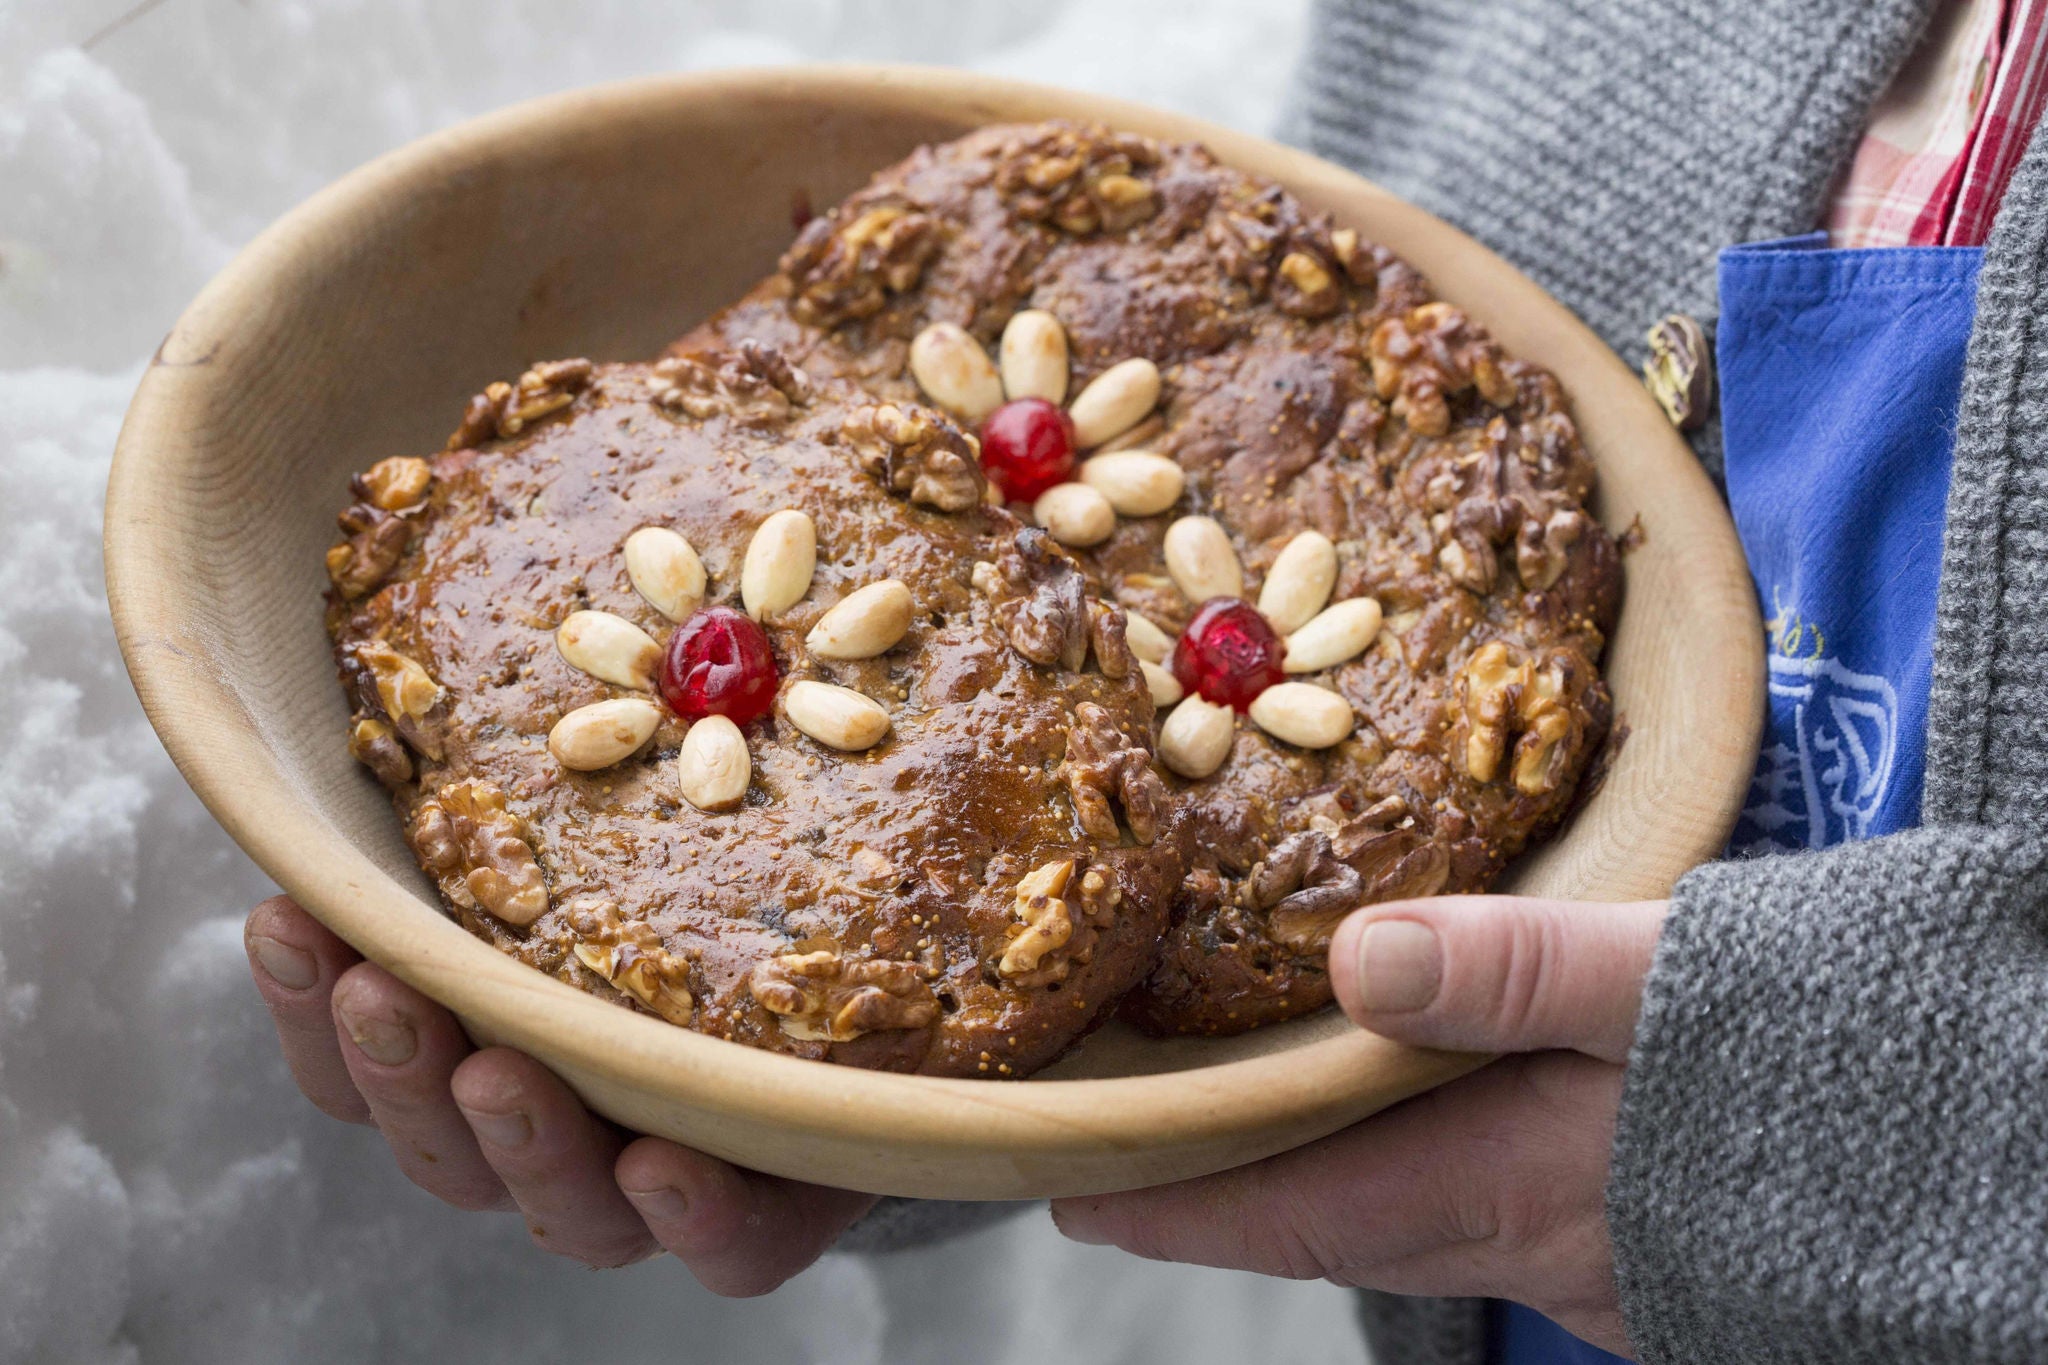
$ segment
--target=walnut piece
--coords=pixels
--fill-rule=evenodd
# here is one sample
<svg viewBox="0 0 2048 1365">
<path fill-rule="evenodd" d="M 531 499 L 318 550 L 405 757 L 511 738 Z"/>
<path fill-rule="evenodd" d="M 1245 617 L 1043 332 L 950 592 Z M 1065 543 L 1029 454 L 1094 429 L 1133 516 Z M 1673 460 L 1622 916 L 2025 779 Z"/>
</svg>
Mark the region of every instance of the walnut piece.
<svg viewBox="0 0 2048 1365">
<path fill-rule="evenodd" d="M 1569 565 L 1570 552 L 1584 536 L 1590 520 L 1583 513 L 1574 509 L 1559 509 L 1543 521 L 1530 516 L 1522 522 L 1516 542 L 1517 570 L 1525 588 L 1535 592 L 1553 587 Z"/>
<path fill-rule="evenodd" d="M 511 383 L 495 382 L 470 400 L 460 425 L 447 440 L 448 450 L 471 448 L 491 439 L 514 437 L 537 420 L 567 408 L 590 384 L 595 368 L 588 359 L 578 358 L 539 363 Z"/>
<path fill-rule="evenodd" d="M 863 468 L 894 494 L 948 513 L 964 512 L 982 504 L 987 485 L 979 463 L 979 443 L 949 418 L 930 408 L 884 404 L 856 408 L 842 423 L 842 432 Z"/>
<path fill-rule="evenodd" d="M 368 768 L 386 787 L 396 787 L 414 776 L 414 764 L 391 723 L 386 719 L 359 714 L 351 720 L 348 745 L 351 756 Z"/>
<path fill-rule="evenodd" d="M 924 1028 L 938 1018 L 939 1005 L 916 965 L 888 959 L 848 959 L 835 948 L 780 955 L 756 964 L 748 986 L 756 1001 L 780 1018 L 782 1030 L 797 1038 L 846 1042 L 877 1031 Z"/>
<path fill-rule="evenodd" d="M 939 243 L 937 221 L 903 203 L 847 202 L 808 224 L 781 259 L 779 269 L 791 287 L 790 311 L 798 321 L 828 329 L 881 311 L 891 294 L 900 294 L 914 287 Z"/>
<path fill-rule="evenodd" d="M 431 467 L 426 460 L 416 457 L 390 457 L 378 462 L 352 478 L 351 488 L 357 498 L 387 512 L 399 512 L 413 507 L 425 500 L 432 481 Z"/>
<path fill-rule="evenodd" d="M 445 754 L 438 738 L 422 724 L 442 702 L 445 692 L 421 664 L 400 653 L 380 638 L 347 645 L 339 657 L 344 686 L 354 701 L 358 714 L 384 717 L 415 750 L 438 762 Z"/>
<path fill-rule="evenodd" d="M 1046 957 L 1069 944 L 1075 930 L 1073 919 L 1064 896 L 1076 866 L 1073 859 L 1050 862 L 1025 875 L 1016 885 L 1015 913 L 1019 922 L 1011 927 L 1012 936 L 996 966 L 1001 976 L 1013 978 L 1038 972 Z"/>
<path fill-rule="evenodd" d="M 1358 828 L 1391 812 L 1384 801 L 1333 836 L 1316 829 L 1294 833 L 1273 847 L 1246 880 L 1239 902 L 1245 909 L 1267 913 L 1270 936 L 1297 955 L 1325 953 L 1338 923 L 1353 910 L 1365 905 L 1437 894 L 1449 876 L 1449 853 L 1414 826 L 1383 830 Z"/>
<path fill-rule="evenodd" d="M 1511 779 L 1521 793 L 1537 797 L 1558 790 L 1590 728 L 1584 697 L 1591 684 L 1592 670 L 1576 652 L 1568 648 L 1554 650 L 1540 667 L 1502 641 L 1491 641 L 1475 652 L 1453 682 L 1457 717 L 1452 732 L 1452 749 L 1468 777 L 1483 783 L 1495 779 L 1514 739 Z"/>
<path fill-rule="evenodd" d="M 1492 406 L 1503 409 L 1515 403 L 1519 391 L 1504 368 L 1504 356 L 1488 335 L 1453 305 L 1439 301 L 1418 306 L 1399 316 L 1386 319 L 1373 332 L 1368 349 L 1374 383 L 1380 398 L 1391 400 L 1393 413 L 1420 435 L 1442 436 L 1450 429 L 1449 399 L 1474 388 Z"/>
<path fill-rule="evenodd" d="M 813 392 L 809 378 L 777 348 L 746 338 L 730 353 L 667 357 L 654 365 L 656 403 L 701 420 L 724 414 L 748 426 L 768 426 L 787 420 L 794 408 L 808 404 Z"/>
<path fill-rule="evenodd" d="M 1113 844 L 1122 840 L 1114 809 L 1120 805 L 1134 841 L 1147 847 L 1155 841 L 1167 799 L 1164 784 L 1151 766 L 1151 754 L 1126 738 L 1104 706 L 1086 701 L 1075 708 L 1075 723 L 1069 730 L 1065 755 L 1055 775 L 1068 789 L 1078 822 L 1089 837 Z"/>
<path fill-rule="evenodd" d="M 572 950 L 578 962 L 671 1023 L 686 1027 L 694 1016 L 695 1001 L 688 987 L 689 963 L 668 951 L 656 929 L 641 920 L 623 921 L 614 903 L 583 899 L 571 905 L 565 918 L 575 938 Z"/>
<path fill-rule="evenodd" d="M 380 508 L 369 502 L 359 502 L 345 509 L 336 520 L 346 538 L 326 551 L 325 568 L 339 595 L 351 601 L 375 590 L 399 563 L 409 545 L 413 527 L 410 517 Z"/>
<path fill-rule="evenodd" d="M 1079 671 L 1085 663 L 1091 643 L 1091 615 L 1083 576 L 1071 557 L 1059 550 L 1042 528 L 1026 528 L 1003 550 L 997 559 L 997 570 L 1011 596 L 996 605 L 997 621 L 1018 653 L 1033 663 Z"/>
<path fill-rule="evenodd" d="M 416 854 L 450 900 L 464 909 L 480 909 L 513 926 L 528 926 L 548 908 L 548 891 L 524 821 L 507 809 L 504 793 L 490 783 L 465 781 L 446 785 L 415 809 L 407 836 Z"/>
<path fill-rule="evenodd" d="M 1073 235 L 1124 231 L 1154 216 L 1160 205 L 1158 193 L 1140 174 L 1159 165 L 1159 148 L 1152 140 L 1095 126 L 1082 128 L 1053 126 L 1021 137 L 1002 148 L 994 175 L 995 187 L 1021 219 L 1049 224 Z"/>
</svg>

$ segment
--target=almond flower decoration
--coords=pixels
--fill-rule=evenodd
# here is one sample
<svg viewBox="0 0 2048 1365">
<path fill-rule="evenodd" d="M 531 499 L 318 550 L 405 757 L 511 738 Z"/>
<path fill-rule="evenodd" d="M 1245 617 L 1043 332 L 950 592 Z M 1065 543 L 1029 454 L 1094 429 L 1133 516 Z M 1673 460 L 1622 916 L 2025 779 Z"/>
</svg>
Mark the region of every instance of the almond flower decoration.
<svg viewBox="0 0 2048 1365">
<path fill-rule="evenodd" d="M 1161 762 L 1183 778 L 1202 779 L 1215 773 L 1229 757 L 1238 710 L 1275 739 L 1307 749 L 1330 748 L 1352 735 L 1357 717 L 1349 700 L 1333 689 L 1295 678 L 1339 666 L 1359 656 L 1378 637 L 1382 611 L 1375 598 L 1361 597 L 1329 602 L 1339 570 L 1335 545 L 1318 531 L 1300 531 L 1283 548 L 1265 577 L 1256 606 L 1245 598 L 1242 566 L 1222 525 L 1207 516 L 1183 516 L 1167 529 L 1163 547 L 1168 573 L 1187 600 L 1200 604 L 1177 641 L 1135 610 L 1127 613 L 1127 642 L 1139 659 L 1157 706 L 1170 709 L 1160 727 L 1158 749 Z"/>
<path fill-rule="evenodd" d="M 1179 500 L 1184 486 L 1184 472 L 1175 460 L 1133 447 L 1158 429 L 1159 369 L 1149 358 L 1128 358 L 1101 372 L 1063 408 L 1070 382 L 1069 345 L 1063 326 L 1050 312 L 1024 309 L 1008 320 L 999 345 L 999 366 L 970 334 L 952 322 L 928 325 L 912 342 L 908 359 L 912 375 L 925 396 L 960 419 L 980 426 L 981 460 L 994 488 L 1011 501 L 1031 502 L 1033 519 L 1062 544 L 1078 548 L 1099 544 L 1115 532 L 1118 516 L 1145 517 L 1165 512 Z M 1099 451 L 1075 468 L 1075 456 L 1086 451 Z"/>
<path fill-rule="evenodd" d="M 751 757 L 740 726 L 770 712 L 777 699 L 779 674 L 761 619 L 788 610 L 810 592 L 817 562 L 816 526 L 806 512 L 784 508 L 765 519 L 753 534 L 742 562 L 739 589 L 743 612 L 728 606 L 704 606 L 708 578 L 700 558 L 684 536 L 664 527 L 641 527 L 626 538 L 623 550 L 628 577 L 641 598 L 676 625 L 665 644 L 622 616 L 598 610 L 573 611 L 555 632 L 562 659 L 589 676 L 631 693 L 590 704 L 565 714 L 549 732 L 549 750 L 566 769 L 592 772 L 627 760 L 649 742 L 665 716 L 662 704 L 691 723 L 677 757 L 677 779 L 682 796 L 701 811 L 730 811 L 743 801 L 751 781 Z M 863 586 L 826 611 L 805 638 L 805 648 L 816 659 L 848 660 L 876 657 L 901 642 L 915 613 L 911 592 L 899 579 L 885 579 Z M 858 753 L 879 743 L 891 730 L 890 714 L 881 704 L 852 688 L 806 679 L 793 682 L 780 698 L 786 719 L 804 735 L 837 751 Z"/>
</svg>

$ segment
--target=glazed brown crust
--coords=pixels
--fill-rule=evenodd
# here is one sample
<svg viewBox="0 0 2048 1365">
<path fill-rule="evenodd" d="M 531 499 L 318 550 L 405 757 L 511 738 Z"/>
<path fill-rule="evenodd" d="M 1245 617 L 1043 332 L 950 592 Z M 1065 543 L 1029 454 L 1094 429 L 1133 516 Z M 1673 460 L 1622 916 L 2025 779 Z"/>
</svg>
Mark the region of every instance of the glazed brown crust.
<svg viewBox="0 0 2048 1365">
<path fill-rule="evenodd" d="M 1360 657 L 1307 679 L 1336 688 L 1361 722 L 1350 740 L 1315 752 L 1277 741 L 1240 717 L 1229 761 L 1212 778 L 1176 780 L 1175 839 L 1187 866 L 1162 960 L 1123 1013 L 1155 1032 L 1232 1032 L 1327 1003 L 1326 937 L 1340 909 L 1404 895 L 1483 889 L 1516 853 L 1563 818 L 1582 770 L 1604 741 L 1612 709 L 1596 665 L 1620 602 L 1618 546 L 1585 509 L 1595 479 L 1558 386 L 1544 371 L 1512 359 L 1398 259 L 1311 213 L 1281 189 L 1218 164 L 1199 146 L 1161 144 L 1096 128 L 1056 124 L 992 128 L 916 153 L 805 229 L 775 275 L 680 345 L 752 335 L 772 340 L 809 368 L 904 402 L 920 396 L 907 365 L 911 340 L 931 323 L 955 323 L 992 350 L 1014 312 L 1042 308 L 1063 324 L 1072 353 L 1072 392 L 1119 360 L 1145 356 L 1161 369 L 1165 390 L 1156 418 L 1122 440 L 1174 458 L 1186 473 L 1186 493 L 1163 515 L 1122 519 L 1108 542 L 1079 553 L 1099 591 L 1175 633 L 1194 610 L 1162 566 L 1165 528 L 1183 514 L 1213 515 L 1229 533 L 1253 599 L 1283 545 L 1307 528 L 1335 541 L 1341 565 L 1333 600 L 1372 595 L 1385 611 L 1381 635 Z"/>
<path fill-rule="evenodd" d="M 1112 791 L 1110 823 L 1078 818 L 1066 762 L 1113 732 L 1122 748 L 1148 753 L 1152 704 L 1129 661 L 1097 652 L 1036 662 L 1013 645 L 1011 620 L 1042 588 L 1068 606 L 1090 607 L 1073 561 L 999 507 L 944 510 L 887 486 L 886 469 L 862 457 L 876 420 L 869 394 L 829 378 L 812 384 L 752 338 L 664 364 L 558 368 L 479 396 L 447 450 L 432 457 L 425 499 L 399 513 L 359 503 L 343 524 L 402 518 L 404 533 L 370 531 L 381 564 L 352 550 L 341 564 L 328 618 L 355 717 L 351 746 L 389 788 L 418 854 L 461 922 L 508 953 L 580 987 L 714 1035 L 795 1054 L 873 1067 L 957 1076 L 1021 1076 L 1054 1058 L 1103 1016 L 1154 961 L 1178 867 L 1172 840 L 1133 834 L 1128 794 Z M 745 729 L 753 777 L 739 810 L 708 814 L 681 798 L 675 765 L 686 726 L 669 713 L 639 752 L 601 771 L 570 772 L 548 752 L 549 728 L 575 707 L 647 693 L 602 682 L 565 661 L 553 633 L 572 611 L 601 609 L 665 641 L 672 626 L 634 591 L 620 549 L 630 532 L 652 524 L 682 533 L 709 571 L 708 603 L 734 604 L 750 535 L 770 513 L 795 507 L 817 524 L 816 577 L 800 602 L 764 621 L 787 689 L 800 678 L 843 684 L 884 704 L 893 730 L 867 752 L 839 753 L 796 731 L 782 706 Z M 908 585 L 916 608 L 907 636 L 879 658 L 834 662 L 810 656 L 804 638 L 826 609 L 859 587 L 890 576 Z M 1024 906 L 1018 884 L 1047 865 L 1072 867 L 1058 901 L 1066 932 L 1039 936 L 1027 971 L 1012 948 L 1053 911 Z M 907 402 L 896 413 L 942 447 L 972 448 L 943 415 Z"/>
</svg>

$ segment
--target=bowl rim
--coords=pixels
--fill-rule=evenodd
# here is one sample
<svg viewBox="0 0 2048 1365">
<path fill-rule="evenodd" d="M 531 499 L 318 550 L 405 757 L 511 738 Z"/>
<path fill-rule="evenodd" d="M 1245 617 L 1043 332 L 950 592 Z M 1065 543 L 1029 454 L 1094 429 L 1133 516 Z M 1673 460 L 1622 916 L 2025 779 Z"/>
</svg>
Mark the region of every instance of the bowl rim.
<svg viewBox="0 0 2048 1365">
<path fill-rule="evenodd" d="M 805 1132 L 886 1142 L 911 1136 L 926 1149 L 1076 1152 L 1195 1145 L 1309 1116 L 1355 1114 L 1359 1076 L 1398 1063 L 1411 1093 L 1476 1068 L 1484 1058 L 1403 1048 L 1354 1029 L 1268 1055 L 1124 1077 L 1031 1079 L 1027 1085 L 885 1073 L 816 1063 L 726 1042 L 606 1002 L 516 962 L 440 915 L 419 915 L 420 900 L 312 814 L 268 756 L 248 709 L 179 629 L 179 533 L 157 498 L 193 454 L 177 423 L 212 379 L 189 355 L 262 292 L 320 224 L 546 127 L 737 95 L 927 108 L 936 103 L 979 124 L 1067 116 L 1205 143 L 1224 161 L 1250 165 L 1295 189 L 1321 184 L 1369 194 L 1444 235 L 1445 246 L 1519 296 L 1517 306 L 1549 309 L 1570 345 L 1596 350 L 1619 376 L 1635 377 L 1579 320 L 1500 257 L 1461 232 L 1348 172 L 1291 147 L 1124 100 L 943 68 L 838 63 L 643 77 L 528 100 L 439 131 L 377 157 L 290 210 L 243 248 L 193 300 L 145 370 L 117 443 L 107 491 L 104 550 L 110 608 L 125 664 L 151 723 L 182 774 L 232 838 L 287 891 L 366 956 L 514 1047 L 529 1043 L 638 1090 L 686 1095 L 692 1107 Z M 1635 869 L 1635 884 L 1655 890 L 1717 851 L 1734 819 L 1747 778 L 1711 804 L 1702 833 L 1654 867 Z M 1751 674 L 1733 668 L 1726 690 L 1762 720 L 1761 646 Z M 1670 435 L 1698 489 L 1719 502 L 1682 440 Z M 1726 551 L 1740 556 L 1729 526 Z"/>
</svg>

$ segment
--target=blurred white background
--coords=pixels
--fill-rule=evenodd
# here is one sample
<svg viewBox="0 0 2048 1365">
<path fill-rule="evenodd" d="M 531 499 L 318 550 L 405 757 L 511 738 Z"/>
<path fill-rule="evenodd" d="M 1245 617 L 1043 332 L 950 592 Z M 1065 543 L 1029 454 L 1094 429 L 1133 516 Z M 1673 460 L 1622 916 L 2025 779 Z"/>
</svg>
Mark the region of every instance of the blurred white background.
<svg viewBox="0 0 2048 1365">
<path fill-rule="evenodd" d="M 953 1246 L 885 1258 L 833 1257 L 765 1301 L 722 1303 L 668 1261 L 601 1275 L 549 1259 L 529 1246 L 518 1218 L 446 1211 L 399 1178 L 374 1132 L 329 1123 L 296 1096 L 245 975 L 238 930 L 244 909 L 271 889 L 193 800 L 153 739 L 128 688 L 105 617 L 98 549 L 100 499 L 111 445 L 143 361 L 205 279 L 275 215 L 365 159 L 454 120 L 561 87 L 642 73 L 832 58 L 931 61 L 1117 93 L 1264 132 L 1277 121 L 1303 25 L 1301 0 L 695 0 L 512 0 L 0 0 L 0 479 L 9 513 L 0 550 L 0 1362 L 564 1361 L 875 1362 L 1337 1362 L 1361 1357 L 1347 1295 L 1333 1288 L 1144 1263 L 1062 1241 L 1039 1209 Z"/>
</svg>

